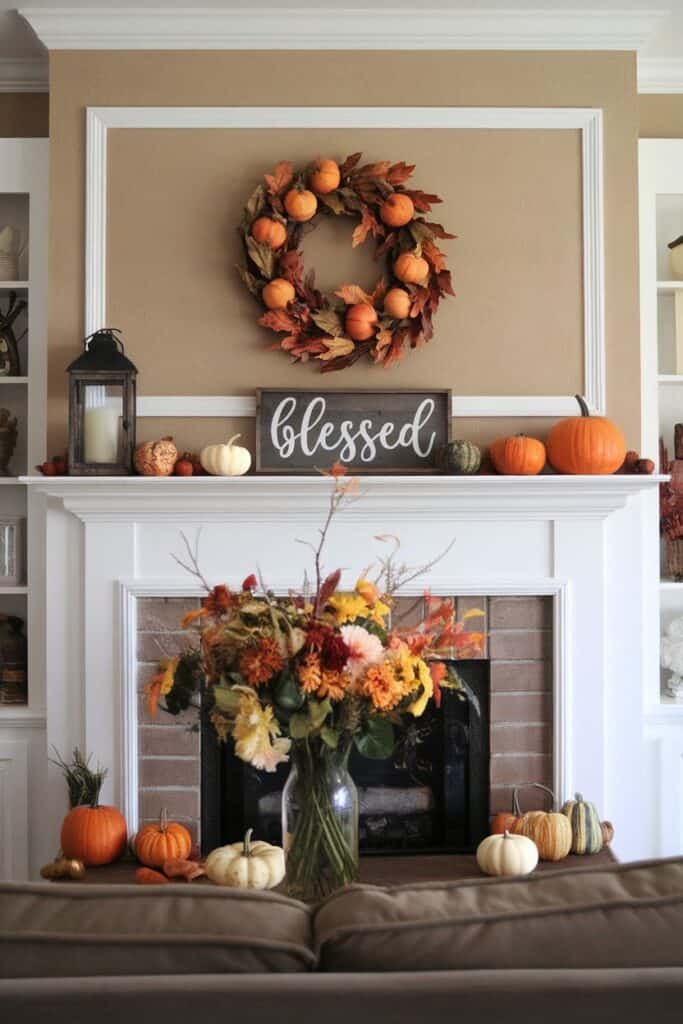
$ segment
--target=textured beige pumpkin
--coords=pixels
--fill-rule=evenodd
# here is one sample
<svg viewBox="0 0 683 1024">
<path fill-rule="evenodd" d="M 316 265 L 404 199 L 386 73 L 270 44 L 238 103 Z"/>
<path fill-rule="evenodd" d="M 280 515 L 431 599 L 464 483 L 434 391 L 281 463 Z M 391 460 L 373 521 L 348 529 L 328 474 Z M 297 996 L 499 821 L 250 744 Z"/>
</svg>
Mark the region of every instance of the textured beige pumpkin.
<svg viewBox="0 0 683 1024">
<path fill-rule="evenodd" d="M 251 466 L 251 455 L 246 448 L 234 444 L 240 435 L 233 436 L 226 444 L 219 444 L 207 446 L 201 452 L 200 457 L 201 465 L 208 474 L 223 476 L 237 476 L 245 474 Z"/>
<path fill-rule="evenodd" d="M 284 852 L 282 848 L 273 846 L 263 841 L 251 842 L 252 829 L 246 832 L 244 841 L 217 848 L 208 855 L 205 865 L 207 875 L 213 883 L 223 886 L 260 890 L 273 888 L 281 882 L 285 874 Z"/>
<path fill-rule="evenodd" d="M 534 842 L 530 838 L 520 835 L 513 835 L 507 829 L 503 835 L 495 834 L 484 839 L 478 846 L 476 856 L 479 867 L 486 875 L 501 876 L 516 876 L 530 874 L 538 864 L 538 850 Z"/>
<path fill-rule="evenodd" d="M 532 811 L 524 814 L 513 826 L 514 833 L 532 839 L 537 846 L 540 859 L 546 861 L 556 861 L 564 859 L 570 852 L 572 844 L 572 829 L 568 818 L 562 813 L 538 811 Z"/>
<path fill-rule="evenodd" d="M 136 448 L 134 460 L 135 468 L 139 474 L 147 476 L 168 476 L 172 474 L 179 455 L 178 451 L 171 437 L 167 437 L 158 441 L 143 443 Z"/>
</svg>

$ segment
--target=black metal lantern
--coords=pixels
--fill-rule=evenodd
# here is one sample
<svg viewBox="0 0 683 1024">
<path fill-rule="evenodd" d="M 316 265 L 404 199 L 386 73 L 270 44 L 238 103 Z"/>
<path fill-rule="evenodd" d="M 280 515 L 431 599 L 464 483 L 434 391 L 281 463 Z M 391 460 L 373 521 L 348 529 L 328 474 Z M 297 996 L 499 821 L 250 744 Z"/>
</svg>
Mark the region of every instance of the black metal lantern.
<svg viewBox="0 0 683 1024">
<path fill-rule="evenodd" d="M 69 447 L 68 462 L 70 475 L 125 475 L 131 473 L 136 434 L 136 381 L 137 369 L 125 354 L 121 340 L 117 337 L 118 329 L 105 328 L 97 331 L 84 340 L 84 351 L 67 369 L 69 376 Z"/>
</svg>

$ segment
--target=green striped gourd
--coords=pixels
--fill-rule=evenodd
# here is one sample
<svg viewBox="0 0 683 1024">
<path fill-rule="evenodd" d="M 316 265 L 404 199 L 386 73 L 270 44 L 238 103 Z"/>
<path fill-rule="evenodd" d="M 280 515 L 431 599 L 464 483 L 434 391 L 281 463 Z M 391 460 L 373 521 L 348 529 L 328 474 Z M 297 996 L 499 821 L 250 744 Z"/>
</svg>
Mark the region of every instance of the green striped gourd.
<svg viewBox="0 0 683 1024">
<path fill-rule="evenodd" d="M 568 817 L 572 828 L 572 843 L 571 852 L 575 854 L 596 854 L 603 848 L 603 837 L 600 819 L 596 809 L 592 803 L 585 801 L 580 793 L 576 793 L 574 799 L 566 802 L 562 808 L 562 813 Z"/>
<path fill-rule="evenodd" d="M 454 440 L 443 445 L 439 454 L 439 466 L 443 472 L 458 475 L 471 475 L 477 473 L 481 464 L 481 451 L 474 443 L 464 440 Z"/>
</svg>

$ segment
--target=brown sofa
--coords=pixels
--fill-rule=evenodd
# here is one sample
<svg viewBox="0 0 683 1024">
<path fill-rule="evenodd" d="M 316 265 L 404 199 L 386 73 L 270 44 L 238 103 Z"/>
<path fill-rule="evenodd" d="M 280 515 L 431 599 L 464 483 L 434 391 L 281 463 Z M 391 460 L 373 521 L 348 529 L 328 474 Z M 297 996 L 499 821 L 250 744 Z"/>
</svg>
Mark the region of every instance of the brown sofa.
<svg viewBox="0 0 683 1024">
<path fill-rule="evenodd" d="M 384 888 L 353 885 L 312 908 L 277 894 L 174 885 L 155 887 L 0 883 L 0 1019 L 19 1024 L 102 1024 L 239 1020 L 254 1024 L 301 1021 L 303 1014 L 320 1013 L 323 1024 L 384 1024 L 390 1022 L 537 1022 L 648 1021 L 651 1016 L 660 1024 L 683 1021 L 683 858 L 564 871 L 510 880 L 478 880 Z"/>
</svg>

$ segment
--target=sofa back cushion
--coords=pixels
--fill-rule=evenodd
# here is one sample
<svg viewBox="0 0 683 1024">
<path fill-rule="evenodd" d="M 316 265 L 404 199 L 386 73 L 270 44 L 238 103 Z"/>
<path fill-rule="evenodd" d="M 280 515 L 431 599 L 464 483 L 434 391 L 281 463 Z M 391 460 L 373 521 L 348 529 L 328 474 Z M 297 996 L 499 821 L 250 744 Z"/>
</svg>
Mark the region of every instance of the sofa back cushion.
<svg viewBox="0 0 683 1024">
<path fill-rule="evenodd" d="M 311 947 L 311 913 L 305 905 L 276 894 L 173 884 L 162 887 L 88 885 L 43 883 L 29 884 L 0 883 L 0 977 L 50 977 L 63 976 L 286 972 L 311 971 L 315 959 Z"/>
<path fill-rule="evenodd" d="M 518 879 L 486 879 L 437 884 L 429 883 L 389 888 L 354 886 L 333 895 L 317 908 L 314 919 L 315 940 L 322 971 L 414 971 L 475 969 L 645 967 L 683 966 L 683 857 L 672 860 L 538 874 Z"/>
</svg>

